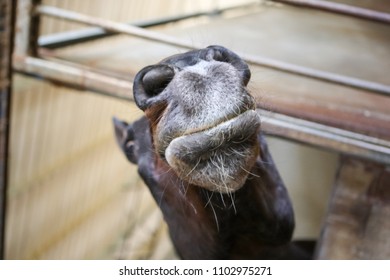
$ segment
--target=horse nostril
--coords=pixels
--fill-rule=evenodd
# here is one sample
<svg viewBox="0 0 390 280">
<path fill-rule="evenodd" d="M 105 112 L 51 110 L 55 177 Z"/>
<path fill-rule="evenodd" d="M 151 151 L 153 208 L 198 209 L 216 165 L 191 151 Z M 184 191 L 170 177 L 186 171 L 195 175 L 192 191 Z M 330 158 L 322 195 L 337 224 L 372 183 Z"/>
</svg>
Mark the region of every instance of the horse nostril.
<svg viewBox="0 0 390 280">
<path fill-rule="evenodd" d="M 134 80 L 133 88 L 134 98 L 137 105 L 140 109 L 144 110 L 148 107 L 148 103 L 149 99 L 158 95 L 164 90 L 173 78 L 175 74 L 174 70 L 171 66 L 165 65 L 155 65 L 151 66 L 148 66 L 141 70 L 136 76 Z"/>
<path fill-rule="evenodd" d="M 235 67 L 240 74 L 242 82 L 243 85 L 246 86 L 250 80 L 251 74 L 250 70 L 246 62 L 239 57 L 238 55 L 231 51 L 221 46 L 213 45 L 215 46 L 211 46 L 207 47 L 208 52 L 206 53 L 205 57 L 207 58 L 212 57 L 212 59 L 217 61 L 222 62 L 228 63 Z"/>
<path fill-rule="evenodd" d="M 146 73 L 142 80 L 144 85 L 145 91 L 150 97 L 156 96 L 162 92 L 174 77 L 174 70 L 170 67 L 165 65 L 161 65 Z"/>
</svg>

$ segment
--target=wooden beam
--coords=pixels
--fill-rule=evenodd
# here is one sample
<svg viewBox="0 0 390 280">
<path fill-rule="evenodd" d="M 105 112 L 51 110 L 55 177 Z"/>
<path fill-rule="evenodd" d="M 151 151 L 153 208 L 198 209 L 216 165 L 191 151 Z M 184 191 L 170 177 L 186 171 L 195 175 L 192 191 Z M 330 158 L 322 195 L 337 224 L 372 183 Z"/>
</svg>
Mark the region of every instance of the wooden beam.
<svg viewBox="0 0 390 280">
<path fill-rule="evenodd" d="M 390 181 L 390 166 L 359 160 L 349 157 L 342 157 L 328 211 L 317 250 L 317 257 L 320 259 L 389 259 L 390 257 Z"/>
<path fill-rule="evenodd" d="M 0 69 L 0 259 L 4 259 L 4 249 L 6 208 L 7 194 L 8 168 L 8 154 L 9 132 L 10 109 L 11 87 L 11 57 L 13 45 L 13 27 L 15 8 L 15 1 L 10 0 L 6 0 L 0 2 L 0 64 L 1 62 Z"/>
<path fill-rule="evenodd" d="M 18 0 L 16 9 L 15 36 L 15 42 L 14 53 L 21 56 L 27 55 L 36 56 L 37 52 L 39 30 L 40 16 L 34 13 L 33 12 L 36 6 L 40 4 L 41 0 Z"/>
</svg>

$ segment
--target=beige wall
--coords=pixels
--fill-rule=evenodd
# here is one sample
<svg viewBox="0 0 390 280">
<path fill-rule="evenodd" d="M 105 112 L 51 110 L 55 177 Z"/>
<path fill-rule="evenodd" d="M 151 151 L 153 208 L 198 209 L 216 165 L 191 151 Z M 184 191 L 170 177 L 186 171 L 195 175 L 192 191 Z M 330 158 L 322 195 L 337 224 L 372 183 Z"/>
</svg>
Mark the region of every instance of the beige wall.
<svg viewBox="0 0 390 280">
<path fill-rule="evenodd" d="M 279 139 L 268 137 L 268 143 L 275 162 L 289 192 L 292 200 L 296 218 L 296 223 L 295 238 L 313 238 L 319 236 L 324 214 L 326 210 L 336 172 L 338 165 L 338 155 L 334 153 L 328 152 L 303 145 Z"/>
<path fill-rule="evenodd" d="M 17 75 L 14 79 L 11 131 L 10 172 L 6 241 L 6 257 L 11 259 L 60 258 L 98 258 L 112 255 L 113 246 L 123 238 L 125 232 L 136 220 L 130 218 L 134 209 L 142 215 L 151 210 L 142 207 L 151 203 L 150 198 L 144 196 L 145 190 L 138 179 L 135 168 L 128 164 L 117 147 L 113 137 L 111 118 L 114 115 L 131 120 L 140 115 L 139 110 L 127 103 L 85 92 L 79 92 Z"/>
</svg>

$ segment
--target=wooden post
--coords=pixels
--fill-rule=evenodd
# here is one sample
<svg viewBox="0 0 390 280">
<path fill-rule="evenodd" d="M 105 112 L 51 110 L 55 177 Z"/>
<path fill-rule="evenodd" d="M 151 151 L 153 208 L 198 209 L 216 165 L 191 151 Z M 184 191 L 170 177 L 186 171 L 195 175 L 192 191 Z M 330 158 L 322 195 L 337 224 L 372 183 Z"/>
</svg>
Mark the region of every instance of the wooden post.
<svg viewBox="0 0 390 280">
<path fill-rule="evenodd" d="M 342 157 L 340 163 L 328 212 L 324 225 L 322 234 L 317 251 L 317 257 L 320 259 L 390 259 L 390 166 L 383 165 L 376 163 L 360 160 L 349 157 Z"/>
<path fill-rule="evenodd" d="M 5 221 L 6 209 L 7 180 L 8 178 L 8 150 L 9 130 L 10 108 L 11 86 L 11 59 L 13 44 L 13 26 L 15 10 L 15 4 L 13 0 L 1 0 L 0 5 L 0 57 L 1 55 L 0 64 L 0 259 L 4 258 Z"/>
<path fill-rule="evenodd" d="M 40 4 L 41 0 L 17 0 L 16 19 L 16 23 L 15 21 L 16 28 L 14 53 L 18 56 L 36 56 L 37 54 L 38 41 L 39 29 L 40 15 L 33 13 L 36 6 Z"/>
</svg>

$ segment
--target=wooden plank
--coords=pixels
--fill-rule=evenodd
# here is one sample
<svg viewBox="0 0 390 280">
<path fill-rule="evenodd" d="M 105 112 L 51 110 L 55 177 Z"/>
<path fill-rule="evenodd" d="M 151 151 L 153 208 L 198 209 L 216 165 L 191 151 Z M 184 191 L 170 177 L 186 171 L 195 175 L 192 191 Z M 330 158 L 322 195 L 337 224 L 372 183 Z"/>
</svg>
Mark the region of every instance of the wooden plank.
<svg viewBox="0 0 390 280">
<path fill-rule="evenodd" d="M 390 167 L 369 162 L 365 162 L 348 157 L 342 157 L 331 200 L 326 218 L 323 226 L 323 230 L 319 244 L 317 255 L 319 259 L 390 259 L 390 238 Z"/>
<path fill-rule="evenodd" d="M 11 57 L 13 46 L 13 31 L 15 7 L 16 5 L 14 1 L 8 0 L 6 1 L 1 1 L 0 6 L 0 68 L 0 259 L 4 259 L 4 236 L 5 228 L 6 206 L 6 200 L 8 180 L 8 168 L 9 128 L 11 92 L 11 78 L 12 74 L 11 69 Z"/>
<path fill-rule="evenodd" d="M 14 53 L 20 55 L 29 55 L 36 56 L 37 54 L 38 37 L 40 26 L 40 19 L 39 15 L 32 13 L 35 6 L 40 4 L 41 0 L 18 0 L 16 12 L 15 33 L 15 44 Z"/>
</svg>

